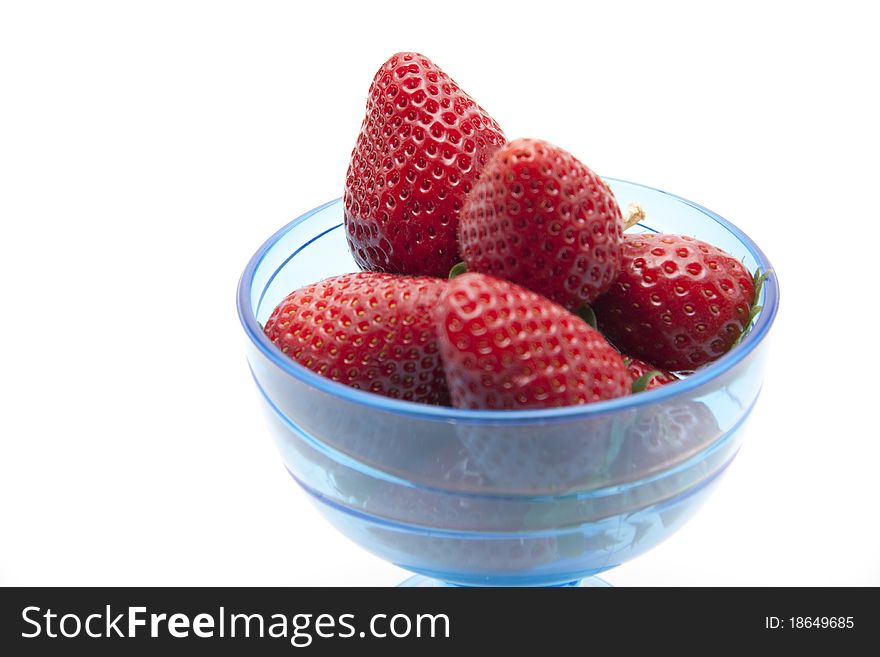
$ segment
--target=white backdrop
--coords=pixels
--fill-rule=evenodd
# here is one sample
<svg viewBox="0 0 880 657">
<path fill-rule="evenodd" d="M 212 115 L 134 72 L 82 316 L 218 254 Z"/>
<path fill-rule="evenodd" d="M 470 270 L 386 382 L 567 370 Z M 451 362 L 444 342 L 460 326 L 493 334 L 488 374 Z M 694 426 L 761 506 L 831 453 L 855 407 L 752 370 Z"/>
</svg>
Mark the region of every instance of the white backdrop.
<svg viewBox="0 0 880 657">
<path fill-rule="evenodd" d="M 778 270 L 783 297 L 762 397 L 754 412 L 744 447 L 714 496 L 690 524 L 653 552 L 606 574 L 613 584 L 783 585 L 880 584 L 879 464 L 880 432 L 875 423 L 876 340 L 878 124 L 876 32 L 859 2 L 662 3 L 604 2 L 477 3 L 448 0 L 442 3 L 156 2 L 4 3 L 0 12 L 0 262 L 2 280 L 0 454 L 0 584 L 218 585 L 391 585 L 406 576 L 335 533 L 288 478 L 270 440 L 246 365 L 233 299 L 237 278 L 254 249 L 287 220 L 340 194 L 370 80 L 393 51 L 418 49 L 443 67 L 503 125 L 508 136 L 539 136 L 566 147 L 599 173 L 649 184 L 697 201 L 737 223 L 762 246 Z"/>
</svg>

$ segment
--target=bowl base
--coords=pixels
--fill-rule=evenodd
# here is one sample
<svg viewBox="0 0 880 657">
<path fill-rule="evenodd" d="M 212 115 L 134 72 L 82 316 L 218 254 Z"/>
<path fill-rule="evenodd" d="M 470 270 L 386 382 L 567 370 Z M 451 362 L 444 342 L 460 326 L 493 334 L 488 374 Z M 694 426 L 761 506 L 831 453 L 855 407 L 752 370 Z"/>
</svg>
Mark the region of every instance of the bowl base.
<svg viewBox="0 0 880 657">
<path fill-rule="evenodd" d="M 421 575 L 415 575 L 400 583 L 398 587 L 436 588 L 455 587 L 459 587 L 459 585 L 453 584 L 440 579 L 431 578 Z M 554 585 L 558 587 L 589 588 L 600 588 L 613 587 L 610 583 L 596 576 L 591 576 L 564 584 Z"/>
</svg>

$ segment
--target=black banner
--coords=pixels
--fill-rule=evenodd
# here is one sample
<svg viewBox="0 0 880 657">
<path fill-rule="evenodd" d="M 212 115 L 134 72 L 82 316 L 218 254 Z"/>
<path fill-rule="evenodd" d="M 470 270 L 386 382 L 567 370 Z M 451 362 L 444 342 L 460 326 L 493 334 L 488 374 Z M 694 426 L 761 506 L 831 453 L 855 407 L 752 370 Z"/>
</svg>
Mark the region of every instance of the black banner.
<svg viewBox="0 0 880 657">
<path fill-rule="evenodd" d="M 390 654 L 408 654 L 483 646 L 496 650 L 543 651 L 566 647 L 589 651 L 605 646 L 626 654 L 636 650 L 691 652 L 742 647 L 843 649 L 874 645 L 880 633 L 880 609 L 873 589 L 722 589 L 696 588 L 512 589 L 218 588 L 214 589 L 116 588 L 0 589 L 0 646 L 4 655 L 60 655 L 75 650 L 91 655 L 121 655 L 132 649 L 165 655 L 220 654 L 341 654 L 368 649 Z"/>
</svg>

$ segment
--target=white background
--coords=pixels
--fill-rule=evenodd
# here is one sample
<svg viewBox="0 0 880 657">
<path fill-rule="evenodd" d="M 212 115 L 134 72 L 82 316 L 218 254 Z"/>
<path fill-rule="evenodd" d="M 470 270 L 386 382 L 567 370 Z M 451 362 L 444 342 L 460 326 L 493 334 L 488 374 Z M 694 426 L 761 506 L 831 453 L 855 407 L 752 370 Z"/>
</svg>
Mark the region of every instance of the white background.
<svg viewBox="0 0 880 657">
<path fill-rule="evenodd" d="M 702 203 L 737 223 L 762 246 L 778 270 L 783 295 L 764 388 L 740 455 L 715 495 L 688 526 L 653 552 L 606 574 L 613 584 L 783 585 L 880 584 L 877 394 L 878 172 L 877 32 L 862 2 L 798 3 L 446 2 L 441 3 L 219 2 L 4 3 L 0 15 L 0 263 L 2 278 L 0 364 L 0 584 L 119 585 L 392 585 L 406 576 L 335 533 L 289 479 L 272 445 L 244 359 L 244 337 L 233 306 L 237 278 L 254 249 L 287 220 L 339 194 L 370 81 L 378 66 L 394 51 L 418 49 L 443 67 L 502 124 L 508 136 L 539 136 L 564 146 L 598 172 L 659 187 Z"/>
</svg>

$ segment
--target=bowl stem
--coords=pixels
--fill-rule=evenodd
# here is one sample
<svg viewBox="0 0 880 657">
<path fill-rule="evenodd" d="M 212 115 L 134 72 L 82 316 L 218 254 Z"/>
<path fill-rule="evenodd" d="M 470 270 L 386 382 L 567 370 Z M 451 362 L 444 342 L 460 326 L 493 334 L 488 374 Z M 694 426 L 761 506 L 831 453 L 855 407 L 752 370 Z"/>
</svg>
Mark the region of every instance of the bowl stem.
<svg viewBox="0 0 880 657">
<path fill-rule="evenodd" d="M 464 587 L 461 585 L 447 582 L 443 580 L 427 577 L 423 575 L 414 575 L 397 586 L 401 587 L 434 588 L 459 587 Z M 602 588 L 611 587 L 612 585 L 606 581 L 596 576 L 592 576 L 562 584 L 553 585 L 553 587 L 597 588 Z"/>
</svg>

